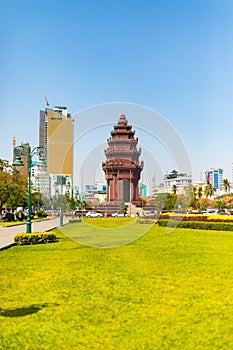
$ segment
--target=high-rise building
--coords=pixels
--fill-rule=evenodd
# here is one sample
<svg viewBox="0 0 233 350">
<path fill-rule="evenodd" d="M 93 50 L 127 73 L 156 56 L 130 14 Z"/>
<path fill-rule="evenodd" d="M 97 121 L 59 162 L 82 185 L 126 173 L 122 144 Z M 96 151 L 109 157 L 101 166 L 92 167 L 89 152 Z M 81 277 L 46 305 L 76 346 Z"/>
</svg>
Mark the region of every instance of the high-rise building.
<svg viewBox="0 0 233 350">
<path fill-rule="evenodd" d="M 188 186 L 192 184 L 192 176 L 185 173 L 179 173 L 178 171 L 174 170 L 173 170 L 169 173 L 164 175 L 164 186 L 170 188 L 175 185 L 177 188 L 179 187 L 183 188 L 184 186 Z"/>
<path fill-rule="evenodd" d="M 39 141 L 39 145 L 45 147 L 46 153 L 46 173 L 48 177 L 50 177 L 50 183 L 53 182 L 51 178 L 60 175 L 68 176 L 72 178 L 73 170 L 73 124 L 71 114 L 69 114 L 66 107 L 61 106 L 57 106 L 52 109 L 48 107 L 40 111 L 40 120 Z M 51 193 L 53 192 L 51 189 Z"/>
<path fill-rule="evenodd" d="M 72 164 L 73 142 L 73 131 L 72 120 L 71 116 L 67 111 L 66 107 L 57 106 L 53 109 L 46 108 L 45 111 L 40 111 L 40 131 L 39 140 L 40 146 L 44 146 L 46 150 L 47 158 L 47 173 L 49 174 L 72 175 Z"/>
<path fill-rule="evenodd" d="M 233 184 L 233 162 L 232 165 L 232 171 L 231 184 Z"/>
<path fill-rule="evenodd" d="M 223 169 L 219 168 L 211 168 L 205 171 L 206 178 L 206 182 L 212 184 L 215 190 L 222 190 L 223 188 Z"/>
<path fill-rule="evenodd" d="M 184 193 L 186 187 L 192 185 L 192 176 L 186 173 L 182 173 L 175 170 L 172 170 L 171 172 L 164 175 L 164 181 L 158 186 L 154 186 L 154 193 L 158 194 L 159 193 L 173 193 L 175 188 L 177 194 L 181 194 Z"/>
<path fill-rule="evenodd" d="M 145 184 L 141 183 L 138 185 L 139 192 L 139 196 L 142 197 L 146 197 L 147 195 L 147 186 Z"/>
<path fill-rule="evenodd" d="M 28 158 L 25 150 L 25 154 L 21 154 L 21 160 L 23 164 L 20 168 L 19 171 L 20 174 L 26 176 L 28 176 Z M 12 141 L 13 151 L 13 164 L 16 158 L 15 149 L 17 145 L 16 137 L 14 136 Z M 29 149 L 29 143 L 25 141 L 24 141 L 19 145 L 22 146 L 26 149 Z"/>
</svg>

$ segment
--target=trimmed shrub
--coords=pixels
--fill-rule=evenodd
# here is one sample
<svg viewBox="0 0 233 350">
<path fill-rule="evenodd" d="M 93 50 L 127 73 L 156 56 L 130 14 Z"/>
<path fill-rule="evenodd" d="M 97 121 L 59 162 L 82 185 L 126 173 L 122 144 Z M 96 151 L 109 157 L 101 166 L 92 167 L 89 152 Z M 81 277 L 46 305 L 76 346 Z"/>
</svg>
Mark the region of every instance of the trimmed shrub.
<svg viewBox="0 0 233 350">
<path fill-rule="evenodd" d="M 16 215 L 17 220 L 19 221 L 23 221 L 25 218 L 25 214 L 22 212 L 17 212 Z"/>
<path fill-rule="evenodd" d="M 150 219 L 137 219 L 137 221 L 135 221 L 139 224 L 153 224 L 157 221 Z"/>
<path fill-rule="evenodd" d="M 228 231 L 233 231 L 233 223 L 217 222 L 211 222 L 191 221 L 181 221 L 177 223 L 177 220 L 158 220 L 158 225 L 164 227 L 172 227 L 187 228 L 192 229 L 209 230 Z"/>
<path fill-rule="evenodd" d="M 37 210 L 36 213 L 37 217 L 40 218 L 46 218 L 48 215 L 45 211 L 41 210 Z"/>
<path fill-rule="evenodd" d="M 15 221 L 15 217 L 13 213 L 7 212 L 5 216 L 5 221 L 10 222 L 11 222 Z"/>
<path fill-rule="evenodd" d="M 30 233 L 30 234 L 23 232 L 25 233 L 21 233 L 14 236 L 14 242 L 18 245 L 28 245 L 37 244 L 48 243 L 57 242 L 57 238 L 55 233 L 51 232 L 38 232 Z"/>
<path fill-rule="evenodd" d="M 76 218 L 78 219 L 69 219 L 69 223 L 78 223 L 82 222 L 82 219 L 80 218 Z"/>
</svg>

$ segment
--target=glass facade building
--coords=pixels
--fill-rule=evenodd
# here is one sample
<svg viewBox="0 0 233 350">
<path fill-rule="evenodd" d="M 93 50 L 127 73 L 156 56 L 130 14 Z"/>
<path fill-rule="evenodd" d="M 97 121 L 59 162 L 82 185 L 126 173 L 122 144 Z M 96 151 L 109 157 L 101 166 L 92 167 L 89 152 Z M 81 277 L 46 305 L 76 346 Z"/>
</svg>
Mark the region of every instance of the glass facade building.
<svg viewBox="0 0 233 350">
<path fill-rule="evenodd" d="M 206 182 L 212 184 L 215 190 L 222 190 L 223 188 L 223 169 L 219 168 L 211 168 L 207 170 L 206 171 Z"/>
</svg>

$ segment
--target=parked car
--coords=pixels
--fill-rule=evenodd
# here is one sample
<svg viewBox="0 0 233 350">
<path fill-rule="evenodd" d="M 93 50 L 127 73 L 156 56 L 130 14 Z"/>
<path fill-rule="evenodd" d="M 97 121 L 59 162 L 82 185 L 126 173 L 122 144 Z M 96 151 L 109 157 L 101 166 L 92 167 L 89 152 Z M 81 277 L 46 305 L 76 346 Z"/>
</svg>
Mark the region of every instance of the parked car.
<svg viewBox="0 0 233 350">
<path fill-rule="evenodd" d="M 226 210 L 222 209 L 218 209 L 220 210 L 217 210 L 217 213 L 222 215 L 226 214 Z"/>
<path fill-rule="evenodd" d="M 143 214 L 144 217 L 155 217 L 156 215 L 155 211 L 144 211 Z"/>
<path fill-rule="evenodd" d="M 209 209 L 208 211 L 207 209 L 207 214 L 212 214 L 213 215 L 217 214 L 217 210 L 213 209 Z"/>
<path fill-rule="evenodd" d="M 129 217 L 129 214 L 122 212 L 115 212 L 117 213 L 113 213 L 112 216 L 113 217 Z"/>
<path fill-rule="evenodd" d="M 98 217 L 102 217 L 104 216 L 100 213 L 98 213 L 94 211 L 90 211 L 86 213 L 86 217 L 92 218 L 90 217 L 94 218 Z"/>
</svg>

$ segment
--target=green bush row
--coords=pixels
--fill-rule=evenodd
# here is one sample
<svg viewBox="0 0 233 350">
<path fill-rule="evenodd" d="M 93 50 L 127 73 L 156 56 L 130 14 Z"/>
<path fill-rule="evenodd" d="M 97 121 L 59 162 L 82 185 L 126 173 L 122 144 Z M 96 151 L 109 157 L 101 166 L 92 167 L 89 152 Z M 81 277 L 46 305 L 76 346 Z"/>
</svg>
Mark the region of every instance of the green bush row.
<svg viewBox="0 0 233 350">
<path fill-rule="evenodd" d="M 37 210 L 36 213 L 37 217 L 40 218 L 44 218 L 48 216 L 48 214 L 43 210 Z"/>
<path fill-rule="evenodd" d="M 29 233 L 21 233 L 14 236 L 14 242 L 18 245 L 29 245 L 36 244 L 49 243 L 56 242 L 57 240 L 56 234 L 52 232 L 34 232 L 34 233 L 27 234 Z"/>
<path fill-rule="evenodd" d="M 5 218 L 5 220 L 3 221 L 11 222 L 15 221 L 15 218 L 13 213 L 7 212 Z"/>
<path fill-rule="evenodd" d="M 69 223 L 79 223 L 83 220 L 80 218 L 76 218 L 78 219 L 69 219 Z"/>
<path fill-rule="evenodd" d="M 166 227 L 164 226 L 171 227 L 187 228 L 194 229 L 211 230 L 226 231 L 233 231 L 233 223 L 210 222 L 192 221 L 182 221 L 178 222 L 177 220 L 158 220 L 158 225 L 161 226 Z"/>
<path fill-rule="evenodd" d="M 137 219 L 137 223 L 140 224 L 154 224 L 156 221 L 152 219 Z"/>
<path fill-rule="evenodd" d="M 185 221 L 192 221 L 213 222 L 224 222 L 228 223 L 229 222 L 233 222 L 232 218 L 230 219 L 215 218 L 211 216 L 209 217 L 205 215 L 187 216 L 174 216 L 176 215 L 170 216 L 165 214 L 161 214 L 163 215 L 160 215 L 160 220 L 168 220 L 171 218 L 172 220 Z"/>
</svg>

